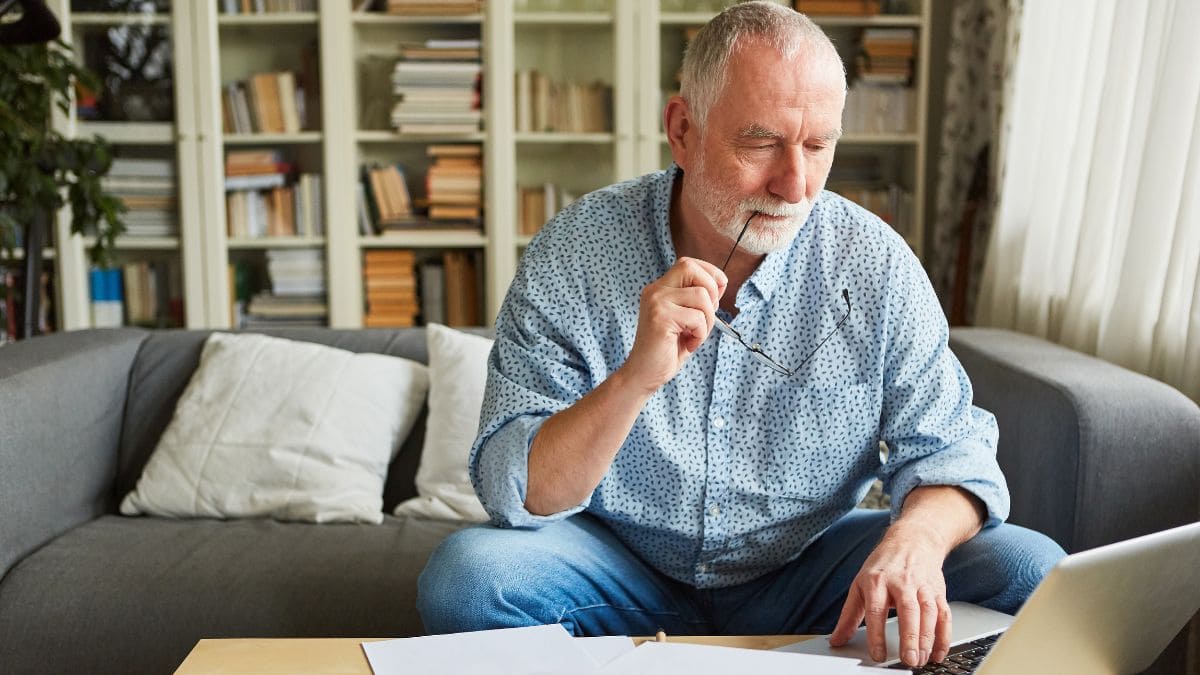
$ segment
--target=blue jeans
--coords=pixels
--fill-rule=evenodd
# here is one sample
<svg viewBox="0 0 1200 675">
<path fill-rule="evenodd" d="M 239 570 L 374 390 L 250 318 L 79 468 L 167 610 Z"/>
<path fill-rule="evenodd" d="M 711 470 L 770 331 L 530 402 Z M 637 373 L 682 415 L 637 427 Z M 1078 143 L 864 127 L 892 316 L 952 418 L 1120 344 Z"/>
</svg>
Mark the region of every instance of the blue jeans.
<svg viewBox="0 0 1200 675">
<path fill-rule="evenodd" d="M 661 629 L 670 634 L 826 634 L 834 629 L 851 583 L 890 522 L 887 511 L 855 510 L 834 524 L 796 560 L 771 573 L 739 585 L 717 589 L 698 589 L 660 574 L 626 548 L 606 526 L 591 516 L 580 514 L 537 530 L 500 529 L 488 526 L 470 527 L 451 536 L 434 552 L 420 578 L 417 605 L 427 631 L 433 634 L 559 623 L 575 636 L 650 635 Z M 1021 527 L 1005 524 L 985 530 L 953 551 L 944 564 L 948 601 L 966 601 L 1013 614 L 1065 552 L 1048 537 Z"/>
</svg>

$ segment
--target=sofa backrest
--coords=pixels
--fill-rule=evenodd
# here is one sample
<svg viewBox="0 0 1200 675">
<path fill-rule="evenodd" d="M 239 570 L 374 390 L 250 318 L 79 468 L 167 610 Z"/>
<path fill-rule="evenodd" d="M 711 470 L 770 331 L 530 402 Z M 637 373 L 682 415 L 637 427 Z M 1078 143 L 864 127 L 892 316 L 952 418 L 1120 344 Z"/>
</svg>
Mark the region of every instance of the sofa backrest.
<svg viewBox="0 0 1200 675">
<path fill-rule="evenodd" d="M 109 510 L 117 447 L 129 373 L 145 331 L 124 329 L 59 333 L 0 347 L 0 578 L 11 565 L 56 536 Z"/>
<path fill-rule="evenodd" d="M 130 373 L 128 402 L 126 406 L 120 443 L 114 497 L 117 501 L 134 487 L 159 438 L 170 421 L 176 404 L 198 364 L 205 339 L 213 331 L 197 330 L 154 331 L 144 342 Z M 327 345 L 358 353 L 371 352 L 407 358 L 422 363 L 428 363 L 425 328 L 379 329 L 349 329 L 293 328 L 257 332 L 285 338 Z M 425 416 L 423 412 L 389 470 L 384 496 L 384 510 L 388 513 L 397 502 L 415 495 L 415 476 L 425 432 Z M 487 329 L 472 329 L 477 334 L 488 334 Z"/>
</svg>

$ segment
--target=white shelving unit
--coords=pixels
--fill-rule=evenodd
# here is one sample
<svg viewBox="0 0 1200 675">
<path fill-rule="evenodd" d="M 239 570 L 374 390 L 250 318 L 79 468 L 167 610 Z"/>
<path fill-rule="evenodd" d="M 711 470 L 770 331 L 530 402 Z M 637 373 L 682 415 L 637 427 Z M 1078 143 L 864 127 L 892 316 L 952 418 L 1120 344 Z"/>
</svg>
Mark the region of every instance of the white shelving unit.
<svg viewBox="0 0 1200 675">
<path fill-rule="evenodd" d="M 70 41 L 85 31 L 129 24 L 161 25 L 172 31 L 176 119 L 152 123 L 101 123 L 61 119 L 55 122 L 77 134 L 101 134 L 118 146 L 134 146 L 174 156 L 179 169 L 180 237 L 119 243 L 131 255 L 177 255 L 183 270 L 187 327 L 228 327 L 230 319 L 229 260 L 258 257 L 267 248 L 318 248 L 324 252 L 328 271 L 329 325 L 358 328 L 363 320 L 362 256 L 366 250 L 411 248 L 430 256 L 448 248 L 480 252 L 485 322 L 493 321 L 529 236 L 518 234 L 517 185 L 556 181 L 577 194 L 664 167 L 670 158 L 661 128 L 662 92 L 670 86 L 681 57 L 684 27 L 706 23 L 716 10 L 708 3 L 671 0 L 663 12 L 659 0 L 560 0 L 552 12 L 536 1 L 486 0 L 486 13 L 471 16 L 411 17 L 355 12 L 347 0 L 320 1 L 317 13 L 220 15 L 217 0 L 176 1 L 169 15 L 70 13 L 69 0 L 51 1 Z M 422 164 L 429 143 L 481 143 L 484 157 L 484 224 L 482 232 L 423 230 L 365 236 L 358 234 L 356 192 L 362 163 L 377 161 Z M 402 136 L 389 129 L 385 115 L 394 101 L 389 81 L 379 78 L 397 58 L 399 41 L 478 36 L 483 42 L 483 132 L 451 136 Z M 226 150 L 278 148 L 305 171 L 322 174 L 325 236 L 242 240 L 227 237 L 223 167 Z M 866 27 L 910 27 L 918 33 L 915 83 L 917 106 L 915 127 L 909 133 L 844 135 L 839 145 L 838 156 L 866 153 L 886 157 L 898 181 L 913 193 L 915 227 L 906 236 L 918 255 L 922 253 L 929 54 L 930 0 L 911 0 L 912 13 L 869 17 L 814 17 L 839 43 Z M 298 49 L 311 41 L 319 44 L 320 127 L 289 134 L 225 134 L 222 129 L 221 84 L 257 72 L 300 69 Z M 612 86 L 612 131 L 588 133 L 516 132 L 514 79 L 516 71 L 533 68 L 553 77 L 582 82 L 600 80 Z M 71 329 L 90 326 L 85 240 L 67 236 L 66 216 L 57 225 L 56 265 L 61 327 Z"/>
<path fill-rule="evenodd" d="M 111 143 L 117 156 L 173 159 L 176 171 L 179 232 L 178 237 L 125 237 L 118 240 L 116 257 L 117 263 L 135 260 L 160 259 L 181 268 L 185 327 L 199 327 L 210 325 L 202 301 L 208 289 L 200 260 L 202 225 L 200 217 L 205 207 L 199 188 L 201 181 L 196 158 L 199 138 L 193 110 L 195 91 L 190 87 L 176 86 L 174 90 L 174 120 L 146 122 L 137 121 L 99 122 L 78 120 L 74 114 L 65 117 L 56 111 L 53 123 L 59 128 L 80 136 L 103 136 Z M 81 58 L 85 34 L 128 26 L 161 29 L 169 32 L 173 82 L 178 83 L 190 80 L 195 52 L 192 48 L 191 13 L 185 4 L 168 13 L 140 14 L 112 13 L 71 13 L 69 0 L 54 0 L 48 4 L 62 23 L 62 38 L 73 46 Z M 56 281 L 59 326 L 65 330 L 89 327 L 91 323 L 87 249 L 95 239 L 70 234 L 69 214 L 65 208 L 56 225 Z"/>
</svg>

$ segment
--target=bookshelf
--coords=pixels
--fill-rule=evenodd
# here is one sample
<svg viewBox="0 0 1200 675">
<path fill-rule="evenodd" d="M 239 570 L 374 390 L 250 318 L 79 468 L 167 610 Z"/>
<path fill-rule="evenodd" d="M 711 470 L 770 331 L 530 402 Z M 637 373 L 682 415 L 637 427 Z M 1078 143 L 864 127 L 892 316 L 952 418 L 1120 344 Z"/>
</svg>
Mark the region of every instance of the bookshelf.
<svg viewBox="0 0 1200 675">
<path fill-rule="evenodd" d="M 723 3 L 704 0 L 484 0 L 480 13 L 433 16 L 392 15 L 346 0 L 312 3 L 308 11 L 232 14 L 223 0 L 169 3 L 170 9 L 147 14 L 71 12 L 72 0 L 52 0 L 68 40 L 84 48 L 89 35 L 115 29 L 161 30 L 170 34 L 173 113 L 168 117 L 140 121 L 63 118 L 55 122 L 75 133 L 104 135 L 126 156 L 172 162 L 179 226 L 175 235 L 120 239 L 119 262 L 163 261 L 178 268 L 185 327 L 230 327 L 231 305 L 245 279 L 231 278 L 230 265 L 253 268 L 254 292 L 269 284 L 269 258 L 314 257 L 324 281 L 326 314 L 320 323 L 336 327 L 363 327 L 368 311 L 364 262 L 372 252 L 412 251 L 416 267 L 469 257 L 474 271 L 480 321 L 491 324 L 536 225 L 521 222 L 539 192 L 546 219 L 573 196 L 665 166 L 670 156 L 660 127 L 663 96 L 673 89 L 688 27 L 705 23 Z M 913 36 L 912 113 L 904 128 L 884 131 L 846 128 L 835 164 L 876 166 L 877 182 L 898 186 L 910 196 L 906 240 L 922 255 L 929 55 L 930 0 L 889 0 L 885 14 L 813 16 L 833 37 L 851 68 L 865 29 L 909 29 Z M 398 133 L 390 117 L 397 99 L 391 80 L 403 44 L 478 39 L 481 77 L 479 128 L 466 132 Z M 431 145 L 480 147 L 479 223 L 472 227 L 423 222 L 366 234 L 361 225 L 358 195 L 364 166 L 400 166 L 411 202 L 420 208 L 426 198 Z M 231 236 L 226 164 L 230 157 L 273 152 L 293 175 L 318 175 L 321 231 L 262 237 Z M 231 83 L 253 81 L 257 75 L 286 72 L 318 82 L 316 95 L 304 99 L 307 122 L 302 128 L 229 128 L 222 96 Z M 91 326 L 85 237 L 68 237 L 65 216 L 56 227 L 53 256 L 59 327 L 70 329 Z M 538 123 L 533 71 L 566 100 L 579 96 L 575 111 L 591 112 L 602 99 L 603 114 L 582 120 L 567 113 L 555 124 Z M 545 201 L 546 185 L 553 185 L 554 200 Z"/>
<path fill-rule="evenodd" d="M 73 45 L 78 59 L 100 75 L 106 86 L 92 100 L 83 100 L 70 117 L 57 114 L 53 123 L 80 136 L 103 136 L 112 144 L 115 160 L 105 184 L 127 202 L 129 231 L 118 240 L 113 263 L 122 279 L 124 307 L 115 318 L 118 322 L 155 327 L 206 325 L 202 304 L 190 301 L 204 294 L 204 280 L 199 267 L 189 263 L 186 252 L 199 250 L 198 193 L 192 188 L 198 183 L 193 146 L 195 127 L 190 112 L 191 90 L 173 86 L 191 70 L 189 12 L 145 8 L 139 13 L 93 11 L 72 13 L 69 0 L 49 3 L 63 25 L 63 39 Z M 93 304 L 97 271 L 91 269 L 86 252 L 95 238 L 69 235 L 68 214 L 62 214 L 54 229 L 56 306 L 60 328 L 69 329 L 114 323 L 94 317 Z"/>
</svg>

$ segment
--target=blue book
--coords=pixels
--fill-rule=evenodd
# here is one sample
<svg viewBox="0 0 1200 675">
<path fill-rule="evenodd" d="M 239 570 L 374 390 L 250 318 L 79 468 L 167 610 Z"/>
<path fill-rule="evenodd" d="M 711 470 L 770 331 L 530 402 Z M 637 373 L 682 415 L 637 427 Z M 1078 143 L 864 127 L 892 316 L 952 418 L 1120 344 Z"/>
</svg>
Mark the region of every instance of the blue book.
<svg viewBox="0 0 1200 675">
<path fill-rule="evenodd" d="M 123 299 L 122 270 L 118 268 L 92 268 L 89 273 L 91 308 L 93 326 L 98 328 L 111 327 L 118 327 L 123 325 Z"/>
</svg>

